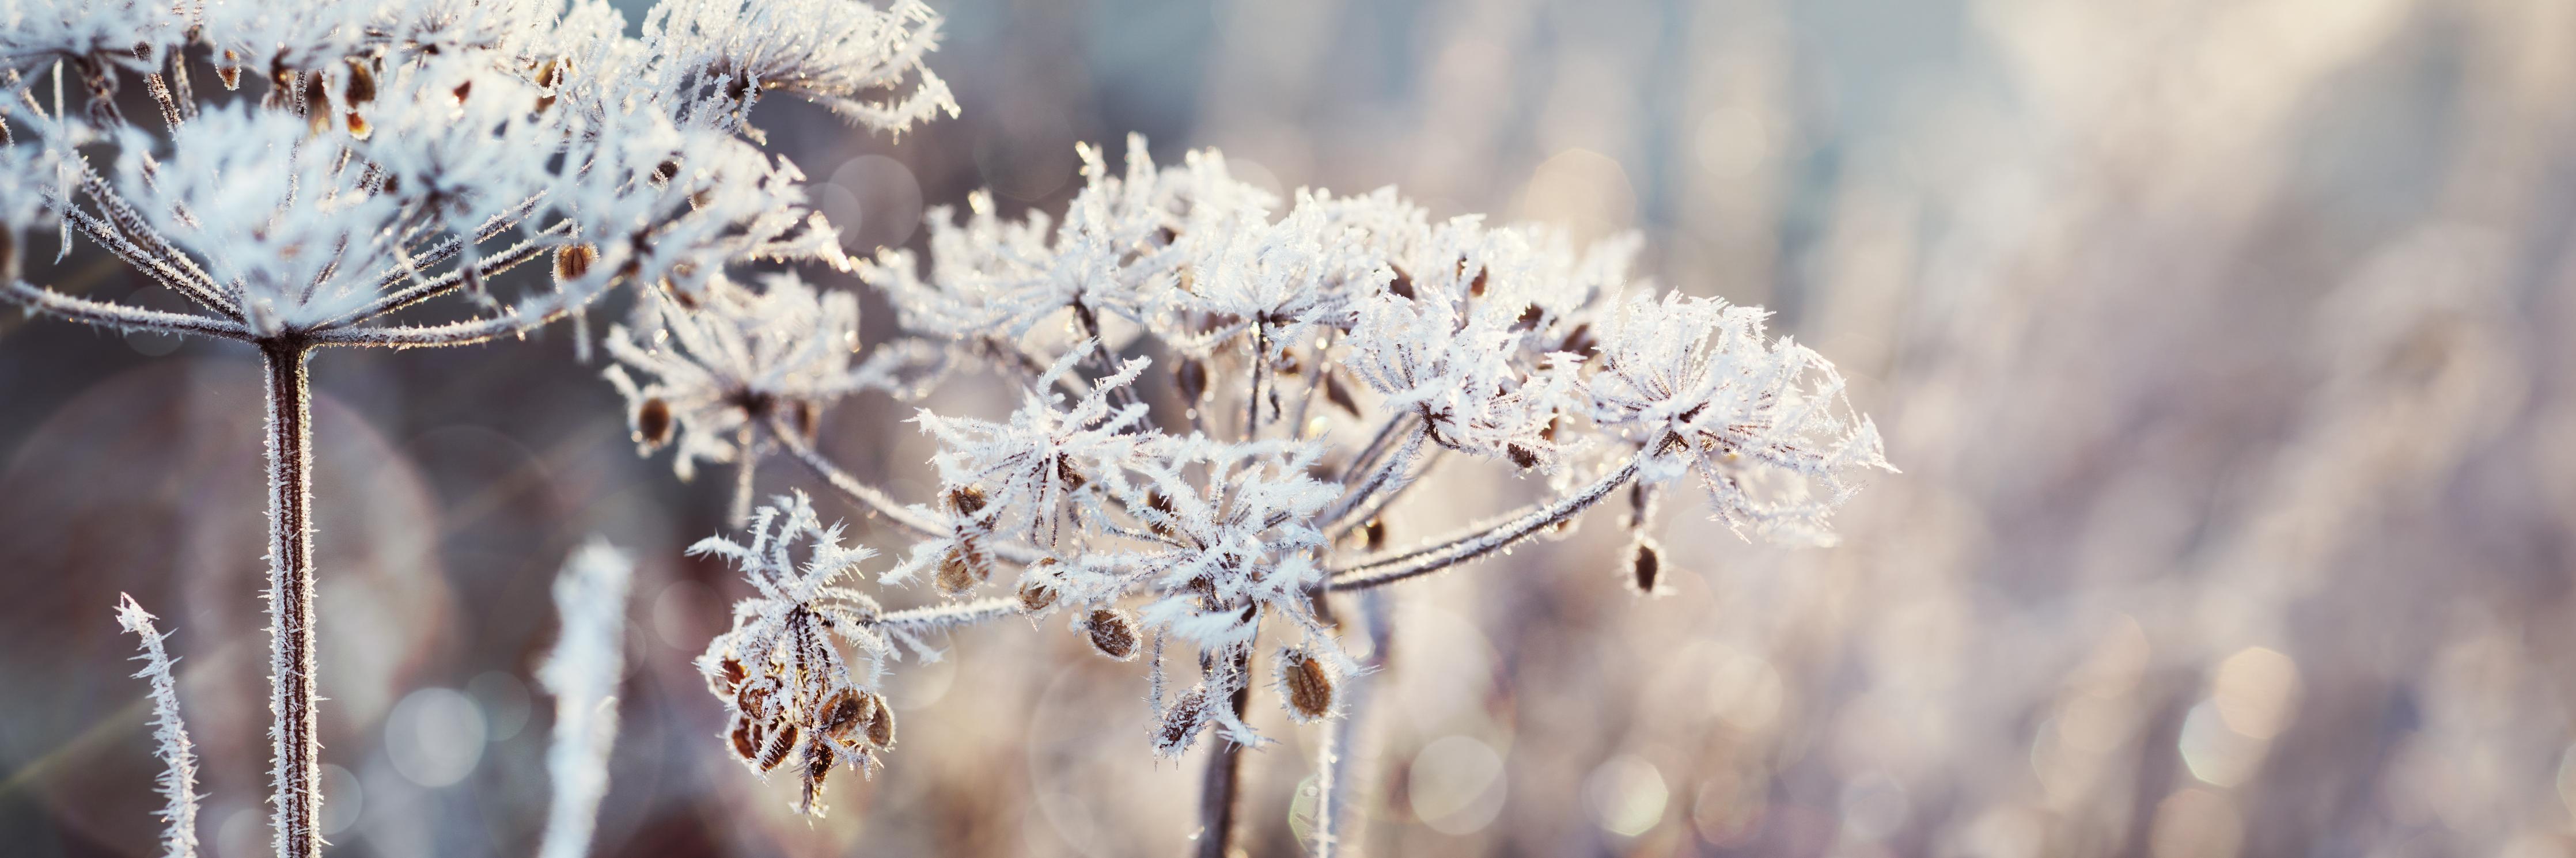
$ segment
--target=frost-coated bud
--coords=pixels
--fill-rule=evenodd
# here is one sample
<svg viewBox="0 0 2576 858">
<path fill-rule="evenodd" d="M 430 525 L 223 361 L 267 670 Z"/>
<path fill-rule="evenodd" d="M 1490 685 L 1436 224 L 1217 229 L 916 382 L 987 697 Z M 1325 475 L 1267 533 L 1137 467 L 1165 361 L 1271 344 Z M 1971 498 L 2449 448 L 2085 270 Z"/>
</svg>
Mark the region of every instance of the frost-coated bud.
<svg viewBox="0 0 2576 858">
<path fill-rule="evenodd" d="M 598 255 L 596 247 L 589 244 L 579 244 L 559 248 L 554 255 L 554 274 L 558 283 L 577 280 L 587 274 Z"/>
<path fill-rule="evenodd" d="M 1642 595 L 1661 595 L 1668 591 L 1663 588 L 1664 571 L 1658 547 L 1653 541 L 1641 538 L 1632 545 L 1628 553 L 1625 579 L 1630 588 Z"/>
<path fill-rule="evenodd" d="M 1205 365 L 1196 358 L 1184 357 L 1174 369 L 1175 386 L 1183 403 L 1194 406 L 1202 400 L 1208 388 L 1209 377 Z"/>
<path fill-rule="evenodd" d="M 1279 667 L 1280 694 L 1293 720 L 1301 724 L 1331 716 L 1335 705 L 1336 684 L 1332 673 L 1324 662 L 1301 650 L 1290 649 L 1282 652 Z"/>
<path fill-rule="evenodd" d="M 635 416 L 635 441 L 649 449 L 659 448 L 670 440 L 673 426 L 673 414 L 668 402 L 658 397 L 648 397 L 638 406 Z"/>
<path fill-rule="evenodd" d="M 1189 748 L 1206 725 L 1205 711 L 1209 697 L 1206 685 L 1202 682 L 1186 691 L 1169 707 L 1160 714 L 1153 742 L 1155 754 L 1165 757 L 1177 757 Z"/>
<path fill-rule="evenodd" d="M 1135 621 L 1125 611 L 1115 608 L 1099 608 L 1093 610 L 1084 624 L 1089 640 L 1100 653 L 1115 660 L 1127 661 L 1137 657 L 1139 637 Z"/>
</svg>

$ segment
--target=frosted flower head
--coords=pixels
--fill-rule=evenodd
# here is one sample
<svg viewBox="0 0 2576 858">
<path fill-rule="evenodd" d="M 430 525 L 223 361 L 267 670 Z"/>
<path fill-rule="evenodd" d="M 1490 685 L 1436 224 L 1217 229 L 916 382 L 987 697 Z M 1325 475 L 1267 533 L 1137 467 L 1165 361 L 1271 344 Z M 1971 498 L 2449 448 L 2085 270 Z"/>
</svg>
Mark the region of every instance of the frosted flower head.
<svg viewBox="0 0 2576 858">
<path fill-rule="evenodd" d="M 823 526 L 802 493 L 782 497 L 753 515 L 748 545 L 713 537 L 692 545 L 689 553 L 723 558 L 741 571 L 757 593 L 735 604 L 733 628 L 711 641 L 696 664 L 728 711 L 725 745 L 754 772 L 768 772 L 792 761 L 801 788 L 798 811 L 811 814 L 830 771 L 843 765 L 865 772 L 893 744 L 893 717 L 877 688 L 881 661 L 892 654 L 886 639 L 870 627 L 882 613 L 873 599 L 838 583 L 876 553 L 866 547 L 841 544 L 841 525 Z M 856 674 L 840 649 L 846 642 L 865 656 Z"/>
<path fill-rule="evenodd" d="M 1604 427 L 1636 433 L 1657 455 L 1647 477 L 1659 481 L 1691 473 L 1706 491 L 1715 516 L 1736 531 L 1791 542 L 1831 544 L 1830 514 L 1857 491 L 1859 475 L 1870 470 L 1889 470 L 1874 423 L 1850 410 L 1841 375 L 1819 354 L 1788 340 L 1766 341 L 1763 310 L 1729 305 L 1720 300 L 1667 294 L 1661 301 L 1641 296 L 1623 303 L 1602 338 L 1600 370 L 1592 376 L 1593 418 Z"/>
<path fill-rule="evenodd" d="M 604 343 L 616 363 L 602 374 L 627 400 L 631 427 L 643 452 L 675 444 L 674 468 L 683 479 L 693 477 L 698 461 L 735 462 L 757 449 L 754 439 L 773 418 L 799 434 L 812 434 L 820 411 L 844 395 L 867 389 L 900 390 L 924 362 L 917 350 L 884 347 L 866 361 L 857 361 L 859 309 L 854 295 L 817 290 L 792 273 L 765 275 L 757 288 L 717 277 L 696 297 L 647 295 L 641 328 L 612 327 Z M 640 384 L 629 371 L 646 376 Z"/>
</svg>

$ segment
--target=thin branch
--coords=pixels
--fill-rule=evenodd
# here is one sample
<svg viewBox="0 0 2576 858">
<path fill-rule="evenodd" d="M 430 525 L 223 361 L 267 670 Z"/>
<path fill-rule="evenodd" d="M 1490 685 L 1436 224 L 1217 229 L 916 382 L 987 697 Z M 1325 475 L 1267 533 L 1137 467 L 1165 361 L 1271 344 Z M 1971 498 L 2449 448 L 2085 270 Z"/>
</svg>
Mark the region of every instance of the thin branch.
<svg viewBox="0 0 2576 858">
<path fill-rule="evenodd" d="M 77 322 L 128 331 L 147 331 L 177 335 L 192 335 L 237 340 L 250 340 L 250 332 L 240 325 L 226 320 L 196 315 L 138 308 L 116 303 L 95 301 L 67 295 L 20 281 L 13 281 L 0 288 L 0 302 L 17 304 L 29 310 Z"/>
<path fill-rule="evenodd" d="M 1649 453 L 1642 449 L 1621 466 L 1572 494 L 1468 529 L 1467 533 L 1422 548 L 1365 559 L 1331 572 L 1331 591 L 1363 590 L 1438 571 L 1509 547 L 1603 500 L 1635 477 Z"/>
<path fill-rule="evenodd" d="M 400 290 L 383 294 L 363 306 L 337 315 L 326 326 L 356 323 L 405 309 L 457 289 L 474 279 L 490 279 L 536 257 L 546 249 L 559 245 L 545 239 L 570 232 L 571 221 L 564 221 L 512 246 L 467 266 L 461 266 L 430 279 L 417 282 Z M 380 289 L 391 283 L 380 284 Z"/>
<path fill-rule="evenodd" d="M 506 314 L 437 325 L 373 327 L 367 326 L 326 329 L 311 334 L 311 342 L 317 345 L 386 347 L 400 349 L 473 345 L 508 336 L 521 335 L 566 316 L 600 294 L 598 290 L 578 300 L 559 293 L 546 299 L 532 302 Z"/>
<path fill-rule="evenodd" d="M 1371 650 L 1360 671 L 1344 680 L 1340 718 L 1329 725 L 1317 750 L 1317 799 L 1313 819 L 1313 858 L 1331 858 L 1358 852 L 1348 844 L 1357 840 L 1359 818 L 1351 808 L 1362 801 L 1372 786 L 1360 776 L 1375 750 L 1366 744 L 1371 734 L 1367 723 L 1376 689 L 1391 661 L 1391 612 L 1388 592 L 1368 591 L 1357 595 L 1362 630 Z"/>
<path fill-rule="evenodd" d="M 1201 826 L 1196 836 L 1196 855 L 1200 858 L 1229 858 L 1238 811 L 1243 744 L 1221 734 L 1212 736 L 1213 745 L 1201 786 Z M 1248 679 L 1250 648 L 1242 646 L 1233 657 L 1236 685 L 1231 694 L 1232 711 L 1239 713 L 1247 706 L 1251 683 Z"/>
<path fill-rule="evenodd" d="M 538 858 L 581 858 L 589 852 L 596 824 L 597 809 L 608 788 L 608 764 L 618 727 L 615 692 L 623 675 L 627 596 L 634 562 L 605 541 L 595 537 L 569 559 L 553 586 L 562 628 L 558 641 L 537 678 L 556 699 L 556 717 L 546 763 L 554 787 Z"/>
<path fill-rule="evenodd" d="M 1019 610 L 1017 597 L 1003 596 L 970 601 L 927 606 L 885 613 L 867 622 L 869 626 L 892 633 L 911 634 L 915 635 L 978 624 L 1014 614 Z"/>
</svg>

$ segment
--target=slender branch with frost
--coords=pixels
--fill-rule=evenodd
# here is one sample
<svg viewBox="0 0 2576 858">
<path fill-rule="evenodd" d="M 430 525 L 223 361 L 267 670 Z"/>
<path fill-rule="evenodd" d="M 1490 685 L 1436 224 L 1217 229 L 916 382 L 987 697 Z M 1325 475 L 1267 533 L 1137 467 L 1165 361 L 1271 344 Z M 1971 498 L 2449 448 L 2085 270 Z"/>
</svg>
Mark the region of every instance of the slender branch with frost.
<svg viewBox="0 0 2576 858">
<path fill-rule="evenodd" d="M 588 853 L 596 823 L 597 809 L 608 788 L 607 766 L 618 728 L 615 691 L 624 671 L 625 604 L 632 578 L 633 560 L 604 541 L 595 538 L 573 553 L 553 587 L 562 628 L 556 645 L 537 675 L 540 682 L 556 699 L 555 721 L 546 763 L 554 788 L 538 858 L 580 858 Z"/>
<path fill-rule="evenodd" d="M 158 788 L 166 801 L 160 817 L 164 820 L 163 853 L 168 858 L 194 858 L 198 850 L 196 777 L 197 757 L 179 710 L 174 671 L 175 661 L 165 652 L 164 641 L 168 634 L 157 630 L 154 616 L 144 611 L 130 595 L 121 594 L 116 616 L 122 629 L 139 637 L 142 654 L 135 658 L 146 663 L 136 676 L 149 680 L 157 755 L 165 766 Z"/>
</svg>

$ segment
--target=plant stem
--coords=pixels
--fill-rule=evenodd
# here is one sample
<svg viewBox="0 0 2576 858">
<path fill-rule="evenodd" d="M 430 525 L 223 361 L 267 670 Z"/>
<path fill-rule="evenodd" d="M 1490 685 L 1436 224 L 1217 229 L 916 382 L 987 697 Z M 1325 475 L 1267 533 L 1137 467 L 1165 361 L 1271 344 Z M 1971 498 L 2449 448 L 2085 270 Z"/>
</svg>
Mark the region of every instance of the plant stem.
<svg viewBox="0 0 2576 858">
<path fill-rule="evenodd" d="M 1594 505 L 1637 476 L 1649 453 L 1642 449 L 1620 467 L 1571 494 L 1500 519 L 1468 528 L 1467 533 L 1421 548 L 1360 559 L 1348 567 L 1331 570 L 1330 589 L 1334 591 L 1363 590 L 1431 573 L 1508 548 L 1548 527 Z"/>
<path fill-rule="evenodd" d="M 1202 783 L 1201 808 L 1201 823 L 1196 852 L 1197 858 L 1227 858 L 1235 821 L 1242 745 L 1221 735 L 1216 735 Z M 1248 678 L 1250 650 L 1247 646 L 1235 655 L 1233 673 L 1238 685 L 1231 693 L 1232 710 L 1239 714 L 1248 703 L 1250 684 Z"/>
<path fill-rule="evenodd" d="M 1357 594 L 1359 623 L 1372 651 L 1358 674 L 1344 678 L 1341 717 L 1327 725 L 1318 751 L 1317 796 L 1312 824 L 1314 828 L 1312 855 L 1316 858 L 1358 855 L 1359 825 L 1352 807 L 1364 800 L 1370 786 L 1361 778 L 1374 753 L 1367 745 L 1371 733 L 1366 723 L 1377 683 L 1385 680 L 1391 645 L 1391 612 L 1386 591 L 1370 590 Z"/>
<path fill-rule="evenodd" d="M 279 858 L 311 858 L 320 854 L 322 843 L 317 825 L 319 803 L 319 744 L 316 726 L 313 554 L 311 512 L 311 441 L 307 347 L 301 340 L 271 340 L 261 343 L 267 378 L 267 462 L 270 474 L 269 515 L 272 711 L 274 827 Z"/>
</svg>

